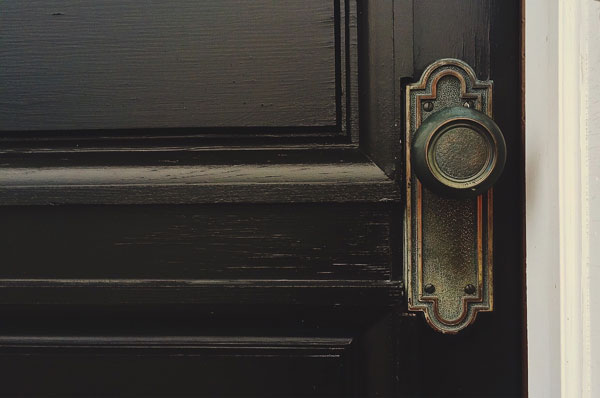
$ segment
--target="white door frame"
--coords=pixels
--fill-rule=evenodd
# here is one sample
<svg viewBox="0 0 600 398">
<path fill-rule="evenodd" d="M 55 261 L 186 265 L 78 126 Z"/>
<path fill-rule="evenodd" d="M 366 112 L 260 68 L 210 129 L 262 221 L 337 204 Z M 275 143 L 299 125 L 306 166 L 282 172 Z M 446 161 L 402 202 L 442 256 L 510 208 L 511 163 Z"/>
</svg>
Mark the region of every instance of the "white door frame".
<svg viewBox="0 0 600 398">
<path fill-rule="evenodd" d="M 600 161 L 594 161 L 596 150 L 600 158 L 600 76 L 600 2 L 593 0 L 525 0 L 526 162 L 526 190 L 528 385 L 529 397 L 559 397 L 568 398 L 600 396 L 600 379 L 593 380 L 592 373 L 599 369 L 600 351 L 594 343 L 600 341 L 595 335 L 595 324 L 600 318 L 595 304 L 600 305 L 600 295 L 594 293 L 589 287 L 600 284 L 600 253 L 598 236 L 600 232 Z"/>
</svg>

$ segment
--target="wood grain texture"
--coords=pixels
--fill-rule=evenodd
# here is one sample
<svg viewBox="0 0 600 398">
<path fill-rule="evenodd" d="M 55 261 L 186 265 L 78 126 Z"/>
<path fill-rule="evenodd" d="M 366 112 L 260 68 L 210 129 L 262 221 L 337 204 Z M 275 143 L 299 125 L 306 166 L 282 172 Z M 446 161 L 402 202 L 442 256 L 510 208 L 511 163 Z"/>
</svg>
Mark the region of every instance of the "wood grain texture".
<svg viewBox="0 0 600 398">
<path fill-rule="evenodd" d="M 89 336 L 81 335 L 67 336 L 37 335 L 22 337 L 0 335 L 0 349 L 4 349 L 21 347 L 26 348 L 45 348 L 49 349 L 53 347 L 76 348 L 80 347 L 87 348 L 95 347 L 99 349 L 121 347 L 125 349 L 144 349 L 153 347 L 178 349 L 182 348 L 223 350 L 275 348 L 299 348 L 307 350 L 316 349 L 329 349 L 335 352 L 341 349 L 347 349 L 352 342 L 352 338 L 303 337 L 274 337 L 266 336 L 262 337 L 250 336 L 142 336 L 137 337 L 125 336 Z"/>
<path fill-rule="evenodd" d="M 399 396 L 517 397 L 521 392 L 521 291 L 519 185 L 522 172 L 518 167 L 518 73 L 511 61 L 517 53 L 518 29 L 517 1 L 415 1 L 413 30 L 411 0 L 358 0 L 361 109 L 371 120 L 361 126 L 361 148 L 390 176 L 401 166 L 396 138 L 400 78 L 419 75 L 430 62 L 446 56 L 460 57 L 475 67 L 482 78 L 496 79 L 495 113 L 514 155 L 496 189 L 496 311 L 481 317 L 464 334 L 449 337 L 432 332 L 421 317 L 405 313 L 402 278 L 402 206 L 397 195 L 388 202 L 391 182 L 372 170 L 361 153 L 327 155 L 310 148 L 241 150 L 232 158 L 223 147 L 213 148 L 181 137 L 169 140 L 170 129 L 159 131 L 162 148 L 148 152 L 146 138 L 107 145 L 111 130 L 102 131 L 85 143 L 69 140 L 58 151 L 52 141 L 30 134 L 31 142 L 1 149 L 3 170 L 20 169 L 2 195 L 12 206 L 0 207 L 2 266 L 0 273 L 0 363 L 6 395 L 88 394 L 90 386 L 104 395 L 223 396 Z M 137 184 L 135 174 L 128 174 L 129 187 L 120 190 L 111 183 L 111 173 L 119 170 L 148 172 L 155 184 Z M 93 169 L 102 184 L 86 186 L 83 169 Z M 254 184 L 234 182 L 248 171 Z M 260 145 L 236 140 L 216 145 Z M 235 204 L 191 204 L 205 201 L 239 203 Z M 40 185 L 42 175 L 55 185 Z M 279 135 L 269 145 L 282 145 Z M 303 184 L 306 176 L 317 184 Z M 113 203 L 100 206 L 82 203 Z"/>
<path fill-rule="evenodd" d="M 294 203 L 335 202 L 339 203 L 358 202 L 398 202 L 400 198 L 399 188 L 383 174 L 377 166 L 367 163 L 354 164 L 220 165 L 195 166 L 131 167 L 126 166 L 97 168 L 90 167 L 36 168 L 7 168 L 2 170 L 2 182 L 0 186 L 0 205 L 116 204 L 190 204 L 213 203 Z"/>
<path fill-rule="evenodd" d="M 396 92 L 401 94 L 401 81 L 414 75 L 414 20 L 413 16 L 414 12 L 414 0 L 396 0 L 394 3 L 393 13 L 394 21 L 394 53 L 395 69 L 394 73 L 396 77 Z M 403 114 L 403 108 L 398 111 L 401 119 Z M 396 101 L 397 105 L 403 105 L 397 101 Z"/>
<path fill-rule="evenodd" d="M 247 126 L 335 126 L 337 122 L 336 107 L 336 50 L 334 1 L 312 0 L 255 1 L 231 0 L 196 1 L 192 0 L 163 1 L 65 0 L 3 1 L 0 22 L 2 68 L 0 72 L 0 130 L 45 130 Z"/>
<path fill-rule="evenodd" d="M 332 313 L 346 313 L 345 318 L 357 316 L 367 316 L 375 311 L 389 310 L 402 304 L 404 298 L 402 281 L 306 280 L 164 280 L 117 279 L 105 280 L 57 279 L 8 279 L 0 280 L 1 309 L 3 314 L 15 309 L 26 316 L 30 315 L 32 319 L 39 319 L 44 315 L 37 312 L 31 315 L 32 310 L 39 308 L 51 315 L 64 310 L 75 311 L 81 319 L 81 311 L 85 312 L 87 317 L 93 316 L 99 309 L 108 307 L 112 311 L 135 308 L 129 316 L 138 316 L 142 311 L 150 309 L 160 314 L 176 311 L 186 311 L 187 316 L 198 316 L 201 312 L 213 314 L 218 313 L 227 320 L 236 319 L 242 314 L 252 317 L 262 313 L 280 319 L 294 317 L 296 322 L 301 311 L 315 312 L 306 317 L 323 317 L 323 310 L 330 318 Z M 123 320 L 111 319 L 106 325 L 109 329 L 120 324 Z M 14 325 L 23 325 L 23 319 Z M 35 328 L 45 328 L 39 325 Z"/>
<path fill-rule="evenodd" d="M 14 396 L 117 396 L 246 396 L 303 396 L 333 397 L 354 395 L 356 381 L 351 377 L 356 367 L 351 338 L 317 337 L 250 337 L 240 336 L 226 337 L 216 336 L 194 337 L 182 336 L 154 337 L 98 336 L 91 337 L 79 336 L 64 337 L 36 336 L 24 338 L 0 337 L 0 365 L 3 370 L 3 395 Z"/>
<path fill-rule="evenodd" d="M 329 204 L 173 206 L 45 206 L 0 207 L 3 226 L 0 239 L 4 259 L 0 279 L 72 279 L 103 280 L 126 279 L 223 280 L 243 279 L 258 280 L 389 280 L 392 263 L 390 228 L 391 204 Z"/>
<path fill-rule="evenodd" d="M 67 186 L 17 187 L 13 189 L 0 189 L 1 204 L 8 206 L 33 205 L 47 205 L 51 206 L 62 205 L 115 205 L 180 204 L 180 205 L 218 203 L 312 203 L 319 202 L 342 203 L 398 202 L 399 198 L 398 188 L 391 182 L 383 183 L 362 183 L 354 184 L 334 183 L 328 184 L 266 184 L 241 186 L 231 185 L 201 185 L 179 186 L 175 185 L 165 186 L 141 185 L 137 187 L 121 186 Z"/>
<path fill-rule="evenodd" d="M 522 148 L 520 121 L 520 81 L 519 64 L 520 28 L 519 1 L 442 1 L 415 1 L 415 73 L 419 73 L 431 62 L 448 56 L 460 58 L 474 67 L 480 79 L 492 79 L 494 83 L 493 115 L 504 135 L 509 153 L 503 175 L 494 187 L 494 312 L 479 315 L 475 323 L 462 333 L 451 338 L 432 331 L 421 317 L 415 318 L 414 330 L 406 338 L 412 341 L 420 358 L 435 358 L 437 360 L 403 364 L 402 369 L 414 376 L 410 381 L 411 385 L 405 396 L 516 397 L 523 396 L 523 353 L 528 350 L 522 341 L 524 304 L 522 300 L 523 274 L 522 230 L 523 226 L 521 186 L 525 171 L 521 168 Z M 470 369 L 467 377 L 464 369 Z"/>
<path fill-rule="evenodd" d="M 340 6 L 342 9 L 340 16 L 341 20 L 339 38 L 340 36 L 340 54 L 341 68 L 340 97 L 341 119 L 342 131 L 346 132 L 352 143 L 358 144 L 360 139 L 359 78 L 359 56 L 358 31 L 359 27 L 358 6 L 356 0 L 340 0 Z"/>
<path fill-rule="evenodd" d="M 361 23 L 362 27 L 360 61 L 362 82 L 364 89 L 361 93 L 363 108 L 361 145 L 374 162 L 391 178 L 395 178 L 401 152 L 401 116 L 399 103 L 401 102 L 400 87 L 400 78 L 412 75 L 413 56 L 412 51 L 412 2 L 406 0 L 394 1 L 375 1 L 362 3 Z M 396 72 L 397 66 L 406 65 L 403 70 L 400 66 Z"/>
<path fill-rule="evenodd" d="M 245 148 L 214 148 L 153 151 L 148 150 L 126 151 L 4 152 L 0 166 L 0 205 L 120 204 L 267 203 L 338 202 L 396 202 L 400 200 L 399 187 L 360 152 L 352 148 L 305 148 L 251 147 Z"/>
<path fill-rule="evenodd" d="M 490 38 L 491 0 L 429 0 L 429 1 L 414 1 L 414 57 L 415 81 L 428 65 L 439 59 L 446 58 L 456 58 L 467 62 L 475 71 L 480 80 L 490 79 Z"/>
<path fill-rule="evenodd" d="M 139 166 L 118 166 L 102 168 L 86 167 L 8 168 L 2 170 L 2 187 L 53 186 L 68 185 L 79 186 L 92 184 L 98 186 L 123 184 L 127 186 L 142 185 L 154 185 L 235 184 L 267 184 L 290 183 L 302 184 L 339 183 L 384 183 L 390 180 L 374 165 L 366 162 L 354 164 L 261 164 L 178 166 L 149 167 Z"/>
</svg>

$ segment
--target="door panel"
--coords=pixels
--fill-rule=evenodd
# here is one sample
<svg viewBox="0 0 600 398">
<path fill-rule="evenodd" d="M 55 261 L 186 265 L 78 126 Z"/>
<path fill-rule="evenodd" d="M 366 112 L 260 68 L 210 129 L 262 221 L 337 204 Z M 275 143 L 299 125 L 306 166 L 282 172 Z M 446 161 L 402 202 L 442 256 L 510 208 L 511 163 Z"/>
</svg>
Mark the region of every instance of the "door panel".
<svg viewBox="0 0 600 398">
<path fill-rule="evenodd" d="M 0 44 L 9 66 L 0 74 L 1 102 L 0 106 L 0 244 L 4 255 L 0 275 L 0 365 L 4 374 L 0 396 L 265 396 L 518 397 L 523 392 L 522 215 L 519 45 L 519 1 L 318 0 L 307 2 L 182 1 L 137 3 L 102 1 L 9 2 L 0 27 L 7 39 Z M 457 335 L 443 335 L 429 328 L 421 313 L 408 312 L 404 286 L 404 86 L 417 80 L 429 63 L 448 57 L 461 59 L 474 68 L 479 78 L 494 80 L 493 117 L 505 134 L 508 156 L 504 173 L 494 188 L 494 312 L 479 314 L 475 322 Z"/>
<path fill-rule="evenodd" d="M 337 122 L 336 107 L 337 62 L 336 57 L 339 4 L 334 1 L 252 1 L 226 0 L 203 2 L 201 7 L 194 1 L 158 2 L 106 1 L 10 1 L 5 4 L 0 23 L 3 27 L 3 61 L 0 115 L 0 128 L 7 130 L 46 130 L 113 129 L 165 127 L 294 126 L 335 126 Z"/>
</svg>

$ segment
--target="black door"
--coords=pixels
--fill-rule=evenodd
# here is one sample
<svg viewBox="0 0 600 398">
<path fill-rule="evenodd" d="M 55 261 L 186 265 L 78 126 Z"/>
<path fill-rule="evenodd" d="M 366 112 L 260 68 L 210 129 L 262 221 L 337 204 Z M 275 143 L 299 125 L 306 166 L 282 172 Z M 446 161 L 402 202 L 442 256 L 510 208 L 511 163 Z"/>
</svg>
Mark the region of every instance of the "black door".
<svg viewBox="0 0 600 398">
<path fill-rule="evenodd" d="M 0 394 L 7 396 L 258 396 L 515 397 L 523 393 L 523 336 L 521 178 L 520 3 L 502 0 L 281 0 L 140 1 L 126 0 L 8 0 L 0 5 L 0 213 L 2 266 L 0 272 Z M 476 321 L 456 334 L 443 334 L 429 326 L 422 313 L 408 310 L 406 285 L 406 139 L 406 85 L 417 81 L 430 64 L 445 57 L 465 61 L 481 81 L 494 80 L 493 117 L 504 133 L 508 155 L 504 173 L 494 188 L 493 311 L 479 314 Z"/>
</svg>

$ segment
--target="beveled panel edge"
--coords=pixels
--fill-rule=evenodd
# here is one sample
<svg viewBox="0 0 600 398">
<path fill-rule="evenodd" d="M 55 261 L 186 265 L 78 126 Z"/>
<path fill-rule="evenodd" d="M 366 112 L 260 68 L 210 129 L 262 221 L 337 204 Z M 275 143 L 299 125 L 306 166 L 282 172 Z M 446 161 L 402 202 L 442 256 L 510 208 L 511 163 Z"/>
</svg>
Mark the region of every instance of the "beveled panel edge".
<svg viewBox="0 0 600 398">
<path fill-rule="evenodd" d="M 212 150 L 204 149 L 186 151 L 92 152 L 29 154 L 6 154 L 0 167 L 0 206 L 28 205 L 163 204 L 258 203 L 300 203 L 323 202 L 343 203 L 368 202 L 399 202 L 401 195 L 399 186 L 386 176 L 383 171 L 354 147 L 318 148 L 256 147 Z"/>
<path fill-rule="evenodd" d="M 149 348 L 198 349 L 245 349 L 268 348 L 285 349 L 289 348 L 296 349 L 333 349 L 337 350 L 349 348 L 353 344 L 354 337 L 311 337 L 279 336 L 179 336 L 175 335 L 167 336 L 94 336 L 80 335 L 66 336 L 62 335 L 4 336 L 0 335 L 0 349 L 7 348 L 106 348 L 142 349 Z"/>
<path fill-rule="evenodd" d="M 63 149 L 68 148 L 72 149 L 104 147 L 119 148 L 148 148 L 185 142 L 181 147 L 190 147 L 200 145 L 236 145 L 241 140 L 251 145 L 262 142 L 307 143 L 314 143 L 318 145 L 347 144 L 358 146 L 360 118 L 358 84 L 359 77 L 358 66 L 358 0 L 333 0 L 335 14 L 331 16 L 335 23 L 334 39 L 335 45 L 336 117 L 335 124 L 307 126 L 297 125 L 265 126 L 258 125 L 242 126 L 231 125 L 210 127 L 202 126 L 194 126 L 142 128 L 59 130 L 0 130 L 0 154 L 4 147 L 27 151 L 50 147 Z"/>
</svg>

